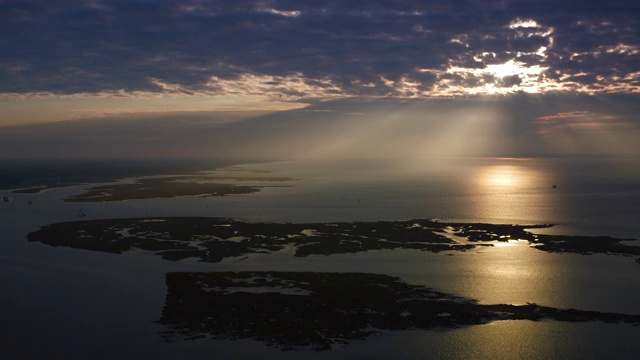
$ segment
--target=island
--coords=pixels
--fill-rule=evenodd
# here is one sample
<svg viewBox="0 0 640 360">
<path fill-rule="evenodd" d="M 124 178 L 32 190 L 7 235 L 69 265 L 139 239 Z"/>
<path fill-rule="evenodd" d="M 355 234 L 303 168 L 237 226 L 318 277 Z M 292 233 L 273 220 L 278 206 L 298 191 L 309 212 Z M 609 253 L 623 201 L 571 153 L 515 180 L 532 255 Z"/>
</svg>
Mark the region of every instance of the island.
<svg viewBox="0 0 640 360">
<path fill-rule="evenodd" d="M 439 292 L 423 286 L 407 284 L 398 278 L 381 274 L 353 273 L 293 272 L 178 272 L 166 274 L 167 294 L 162 314 L 158 322 L 167 328 L 160 335 L 167 341 L 177 338 L 191 340 L 206 338 L 221 340 L 251 339 L 282 350 L 311 349 L 317 351 L 328 350 L 387 331 L 445 329 L 482 324 L 498 320 L 521 320 L 594 321 L 640 325 L 640 315 L 623 314 L 548 307 L 534 304 L 514 305 L 504 304 L 482 305 L 473 300 Z"/>
<path fill-rule="evenodd" d="M 294 256 L 328 255 L 380 250 L 409 249 L 434 252 L 471 250 L 479 246 L 492 246 L 496 243 L 508 241 L 526 241 L 531 247 L 541 251 L 589 255 L 597 253 L 618 256 L 640 256 L 640 247 L 625 244 L 635 239 L 622 239 L 603 236 L 575 236 L 535 234 L 527 230 L 552 226 L 548 225 L 511 225 L 450 223 L 427 219 L 363 222 L 302 223 L 276 223 L 254 222 L 215 217 L 163 217 L 159 218 L 131 218 L 87 220 L 50 224 L 28 234 L 28 240 L 54 246 L 62 246 L 114 253 L 122 253 L 135 250 L 146 250 L 172 261 L 191 258 L 206 262 L 218 262 L 228 258 L 243 257 L 258 253 L 271 253 L 286 250 L 293 251 Z"/>
<path fill-rule="evenodd" d="M 266 185 L 256 186 L 250 186 L 227 183 L 225 181 L 238 182 L 242 181 L 265 182 L 279 182 L 293 180 L 292 178 L 280 177 L 243 177 L 203 176 L 199 177 L 189 176 L 166 176 L 161 177 L 138 178 L 132 182 L 116 183 L 91 187 L 86 192 L 65 198 L 64 202 L 94 202 L 117 201 L 156 198 L 169 198 L 181 196 L 198 196 L 202 197 L 223 196 L 233 194 L 248 194 L 257 192 Z"/>
</svg>

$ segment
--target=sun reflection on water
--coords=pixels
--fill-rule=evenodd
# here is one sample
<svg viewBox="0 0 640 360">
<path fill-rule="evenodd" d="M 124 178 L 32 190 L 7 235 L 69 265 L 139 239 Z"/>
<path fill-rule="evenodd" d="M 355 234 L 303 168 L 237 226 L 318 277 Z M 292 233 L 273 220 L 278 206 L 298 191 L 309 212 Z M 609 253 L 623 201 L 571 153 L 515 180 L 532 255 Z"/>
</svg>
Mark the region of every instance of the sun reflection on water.
<svg viewBox="0 0 640 360">
<path fill-rule="evenodd" d="M 547 223 L 561 207 L 557 202 L 558 198 L 553 187 L 554 175 L 540 167 L 534 159 L 494 159 L 470 174 L 469 181 L 473 195 L 468 197 L 469 207 L 477 221 L 492 223 L 513 224 L 526 224 Z M 539 301 L 549 298 L 555 290 L 550 279 L 554 278 L 547 265 L 540 260 L 547 259 L 532 250 L 527 242 L 514 237 L 507 236 L 494 243 L 491 251 L 484 251 L 469 259 L 468 266 L 474 280 L 469 286 L 482 289 L 484 295 L 481 300 L 486 303 L 499 302 L 522 304 Z"/>
<path fill-rule="evenodd" d="M 480 168 L 470 175 L 470 190 L 474 196 L 469 197 L 469 209 L 474 214 L 474 218 L 493 223 L 531 223 L 531 219 L 548 222 L 555 212 L 561 208 L 560 204 L 554 203 L 558 197 L 554 197 L 553 174 L 548 174 L 536 166 L 535 160 L 521 159 L 496 159 L 497 161 Z"/>
<path fill-rule="evenodd" d="M 529 243 L 525 240 L 508 240 L 505 242 L 501 241 L 501 242 L 494 243 L 493 246 L 498 247 L 504 247 L 516 245 L 525 243 Z"/>
<path fill-rule="evenodd" d="M 512 166 L 495 166 L 492 168 L 487 170 L 487 172 L 483 179 L 483 180 L 487 185 L 494 186 L 512 187 L 517 185 L 519 180 L 517 176 L 518 169 Z"/>
</svg>

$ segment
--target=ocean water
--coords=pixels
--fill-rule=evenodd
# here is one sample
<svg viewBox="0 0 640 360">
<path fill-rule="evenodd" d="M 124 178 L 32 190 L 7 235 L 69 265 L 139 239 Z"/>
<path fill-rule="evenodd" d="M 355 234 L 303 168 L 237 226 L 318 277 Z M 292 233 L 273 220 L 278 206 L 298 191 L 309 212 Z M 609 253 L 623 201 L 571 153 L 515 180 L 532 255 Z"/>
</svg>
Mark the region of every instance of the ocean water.
<svg viewBox="0 0 640 360">
<path fill-rule="evenodd" d="M 242 166 L 247 170 L 265 170 L 299 179 L 288 183 L 292 188 L 270 189 L 250 198 L 238 202 L 244 212 L 238 216 L 269 221 L 366 221 L 423 218 L 445 218 L 453 221 L 519 224 L 557 224 L 552 228 L 543 231 L 574 235 L 604 235 L 640 238 L 640 159 L 572 158 L 515 159 L 511 158 L 462 158 L 397 163 L 393 161 L 290 161 Z"/>
<path fill-rule="evenodd" d="M 221 216 L 253 221 L 298 222 L 401 220 L 416 218 L 440 218 L 449 221 L 557 225 L 536 231 L 563 234 L 606 235 L 640 239 L 640 159 L 603 158 L 553 158 L 535 159 L 469 158 L 390 161 L 284 161 L 241 164 L 213 171 L 217 176 L 286 176 L 292 180 L 267 182 L 242 180 L 237 183 L 264 186 L 259 193 L 211 198 L 189 197 L 98 203 L 64 203 L 63 198 L 83 191 L 89 184 L 52 189 L 36 194 L 17 194 L 0 189 L 0 196 L 9 196 L 12 201 L 0 203 L 0 313 L 3 319 L 2 344 L 10 358 L 37 358 L 56 356 L 71 358 L 153 357 L 158 358 L 369 358 L 423 359 L 514 358 L 635 358 L 639 350 L 640 327 L 616 324 L 509 321 L 445 331 L 396 331 L 320 354 L 307 351 L 282 352 L 251 340 L 223 341 L 213 340 L 162 342 L 157 333 L 162 328 L 153 322 L 159 318 L 166 293 L 164 274 L 170 271 L 280 270 L 285 271 L 353 271 L 382 273 L 400 277 L 406 282 L 425 285 L 438 290 L 476 299 L 481 303 L 535 303 L 556 307 L 640 314 L 640 266 L 631 258 L 602 255 L 547 254 L 519 243 L 449 255 L 406 250 L 295 258 L 288 254 L 274 254 L 210 264 L 189 261 L 167 262 L 145 253 L 117 255 L 65 248 L 55 248 L 25 241 L 27 233 L 51 222 L 78 220 L 79 211 L 87 215 L 86 219 L 147 216 Z"/>
</svg>

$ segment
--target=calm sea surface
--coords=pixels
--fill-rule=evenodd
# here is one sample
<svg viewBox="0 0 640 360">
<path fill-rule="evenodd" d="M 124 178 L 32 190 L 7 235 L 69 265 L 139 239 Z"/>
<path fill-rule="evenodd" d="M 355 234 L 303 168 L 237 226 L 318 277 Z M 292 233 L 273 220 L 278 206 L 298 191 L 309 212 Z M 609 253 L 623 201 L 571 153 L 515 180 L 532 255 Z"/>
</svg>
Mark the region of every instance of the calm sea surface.
<svg viewBox="0 0 640 360">
<path fill-rule="evenodd" d="M 420 218 L 445 218 L 457 221 L 526 224 L 558 224 L 549 231 L 559 233 L 640 237 L 640 160 L 636 159 L 453 159 L 405 163 L 374 161 L 357 161 L 329 162 L 317 161 L 272 163 L 241 167 L 253 170 L 268 170 L 280 175 L 288 175 L 301 180 L 284 183 L 292 188 L 269 189 L 249 199 L 229 199 L 226 203 L 237 202 L 243 209 L 224 209 L 235 211 L 246 211 L 240 217 L 273 221 L 325 221 L 386 220 Z"/>
<path fill-rule="evenodd" d="M 503 159 L 487 158 L 407 161 L 291 161 L 238 165 L 214 171 L 217 176 L 292 177 L 289 181 L 242 180 L 237 183 L 264 186 L 259 193 L 211 198 L 190 197 L 99 203 L 63 203 L 61 198 L 81 192 L 87 185 L 53 189 L 37 194 L 16 194 L 0 189 L 0 196 L 9 196 L 12 201 L 0 203 L 0 274 L 0 313 L 3 319 L 2 344 L 12 358 L 36 358 L 56 356 L 71 358 L 111 358 L 115 356 L 169 358 L 378 358 L 422 359 L 427 358 L 563 358 L 635 358 L 640 351 L 640 327 L 612 324 L 508 321 L 447 331 L 398 331 L 323 353 L 301 351 L 281 352 L 252 341 L 202 341 L 163 343 L 156 334 L 162 328 L 152 323 L 159 318 L 166 293 L 164 274 L 169 271 L 266 270 L 377 272 L 401 277 L 406 282 L 420 284 L 487 303 L 537 304 L 558 307 L 640 314 L 640 266 L 630 258 L 601 255 L 589 256 L 545 253 L 519 243 L 450 255 L 407 250 L 296 258 L 288 254 L 274 254 L 213 264 L 164 261 L 143 253 L 116 255 L 64 248 L 55 248 L 25 241 L 26 234 L 47 223 L 77 220 L 79 211 L 87 214 L 87 219 L 144 216 L 224 216 L 256 221 L 300 222 L 395 220 L 418 218 L 445 218 L 449 221 L 557 225 L 539 232 L 564 234 L 607 235 L 629 238 L 640 238 L 640 160 L 601 158 Z"/>
</svg>

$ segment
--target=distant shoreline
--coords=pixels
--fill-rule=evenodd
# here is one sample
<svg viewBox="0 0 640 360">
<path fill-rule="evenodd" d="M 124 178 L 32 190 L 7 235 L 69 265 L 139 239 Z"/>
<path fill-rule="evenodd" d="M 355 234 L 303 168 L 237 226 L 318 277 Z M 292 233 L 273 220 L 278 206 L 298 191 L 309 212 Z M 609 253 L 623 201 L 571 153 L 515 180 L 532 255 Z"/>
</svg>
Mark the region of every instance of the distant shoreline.
<svg viewBox="0 0 640 360">
<path fill-rule="evenodd" d="M 104 183 L 117 181 L 124 178 L 198 173 L 196 172 L 214 170 L 229 166 L 250 164 L 260 162 L 269 162 L 269 160 L 221 158 L 109 158 L 48 159 L 0 159 L 0 190 L 11 190 L 15 193 L 37 193 L 48 189 L 94 183 Z"/>
</svg>

